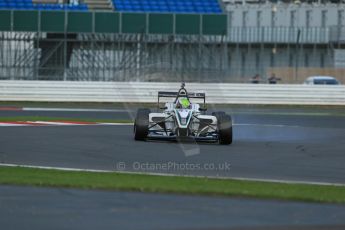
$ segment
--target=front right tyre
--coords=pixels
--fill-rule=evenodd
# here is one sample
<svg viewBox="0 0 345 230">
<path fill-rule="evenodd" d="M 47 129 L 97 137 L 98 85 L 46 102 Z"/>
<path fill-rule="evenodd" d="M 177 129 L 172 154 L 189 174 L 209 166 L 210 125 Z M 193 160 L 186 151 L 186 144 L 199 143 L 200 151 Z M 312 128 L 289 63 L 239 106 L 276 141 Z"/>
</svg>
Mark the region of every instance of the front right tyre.
<svg viewBox="0 0 345 230">
<path fill-rule="evenodd" d="M 138 109 L 134 124 L 134 139 L 137 140 L 143 141 L 146 140 L 149 132 L 149 118 L 150 110 L 148 109 Z"/>
<path fill-rule="evenodd" d="M 212 115 L 216 116 L 217 120 L 218 137 L 219 143 L 219 144 L 224 145 L 228 145 L 232 144 L 233 139 L 232 120 L 231 116 L 223 112 L 216 112 Z"/>
</svg>

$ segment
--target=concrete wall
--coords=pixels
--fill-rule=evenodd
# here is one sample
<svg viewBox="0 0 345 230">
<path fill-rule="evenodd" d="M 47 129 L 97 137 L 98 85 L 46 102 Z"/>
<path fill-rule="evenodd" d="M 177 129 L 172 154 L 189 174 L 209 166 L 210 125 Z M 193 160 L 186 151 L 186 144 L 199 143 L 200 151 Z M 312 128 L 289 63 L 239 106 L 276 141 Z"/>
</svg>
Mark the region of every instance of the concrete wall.
<svg viewBox="0 0 345 230">
<path fill-rule="evenodd" d="M 277 4 L 268 3 L 264 4 L 247 4 L 243 5 L 235 4 L 226 4 L 226 9 L 229 13 L 229 26 L 232 27 L 320 27 L 341 26 L 345 26 L 345 4 L 291 4 L 279 3 Z"/>
<path fill-rule="evenodd" d="M 157 99 L 157 95 L 158 91 L 175 91 L 180 88 L 180 83 L 167 82 L 163 83 L 152 82 L 148 83 L 128 82 L 89 82 L 53 81 L 0 81 L 0 101 L 35 101 L 58 102 L 142 102 L 156 103 Z M 213 84 L 187 83 L 187 88 L 189 92 L 205 92 L 207 103 L 220 104 L 273 104 L 306 105 L 345 105 L 345 86 L 305 85 L 289 85 L 249 84 Z"/>
</svg>

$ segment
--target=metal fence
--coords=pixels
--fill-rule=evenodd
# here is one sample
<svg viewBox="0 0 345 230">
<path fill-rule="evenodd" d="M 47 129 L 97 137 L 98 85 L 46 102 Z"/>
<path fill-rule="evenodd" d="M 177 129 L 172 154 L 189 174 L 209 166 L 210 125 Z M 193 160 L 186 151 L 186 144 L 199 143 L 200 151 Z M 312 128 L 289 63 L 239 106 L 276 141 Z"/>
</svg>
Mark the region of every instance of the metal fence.
<svg viewBox="0 0 345 230">
<path fill-rule="evenodd" d="M 208 77 L 210 73 L 221 76 L 226 68 L 226 48 L 225 43 L 219 43 L 217 36 L 213 37 L 215 42 L 212 42 L 212 37 L 208 36 L 206 43 L 202 36 L 152 36 L 140 34 L 125 35 L 113 34 L 72 34 L 66 35 L 62 34 L 2 32 L 0 36 L 0 79 L 42 80 L 76 80 L 81 81 L 85 80 L 104 81 L 157 81 L 169 79 L 175 81 L 197 77 L 201 80 Z"/>
<path fill-rule="evenodd" d="M 259 29 L 230 28 L 228 36 L 170 35 L 86 33 L 68 33 L 16 32 L 0 32 L 0 79 L 25 80 L 62 80 L 85 81 L 183 81 L 206 82 L 248 82 L 253 75 L 258 74 L 265 80 L 274 72 L 278 77 L 283 78 L 282 83 L 300 83 L 309 75 L 334 75 L 342 81 L 343 71 L 341 64 L 334 68 L 334 48 L 343 48 L 338 39 L 335 43 L 326 40 L 330 37 L 327 29 L 313 30 L 300 28 L 300 36 L 295 29 L 290 34 L 287 29 L 280 28 L 259 30 Z M 313 34 L 308 40 L 309 33 Z"/>
<path fill-rule="evenodd" d="M 305 44 L 326 44 L 330 42 L 330 28 L 326 27 L 307 27 L 303 28 L 293 27 L 233 27 L 228 29 L 228 36 L 227 40 L 230 42 L 253 43 L 276 43 L 280 44 L 293 43 L 299 42 Z M 337 38 L 333 36 L 333 42 Z"/>
</svg>

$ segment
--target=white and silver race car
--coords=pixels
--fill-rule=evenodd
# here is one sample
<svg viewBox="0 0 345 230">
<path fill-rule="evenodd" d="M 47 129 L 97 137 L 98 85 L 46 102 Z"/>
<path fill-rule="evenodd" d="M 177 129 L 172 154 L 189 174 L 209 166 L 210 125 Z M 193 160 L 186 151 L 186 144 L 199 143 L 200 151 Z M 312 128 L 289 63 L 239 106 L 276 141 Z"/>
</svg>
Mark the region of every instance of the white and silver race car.
<svg viewBox="0 0 345 230">
<path fill-rule="evenodd" d="M 175 140 L 180 141 L 192 139 L 196 141 L 203 141 L 218 142 L 219 144 L 228 145 L 232 143 L 232 138 L 233 134 L 232 129 L 232 118 L 224 112 L 213 112 L 212 115 L 206 115 L 206 98 L 205 93 L 188 93 L 183 82 L 178 92 L 158 92 L 158 112 L 151 113 L 150 109 L 138 109 L 134 125 L 134 134 L 135 140 L 159 139 L 168 140 Z M 173 102 L 167 102 L 164 107 L 160 107 L 160 98 L 164 97 L 175 98 Z M 190 99 L 203 99 L 203 107 L 195 103 L 191 103 Z"/>
</svg>

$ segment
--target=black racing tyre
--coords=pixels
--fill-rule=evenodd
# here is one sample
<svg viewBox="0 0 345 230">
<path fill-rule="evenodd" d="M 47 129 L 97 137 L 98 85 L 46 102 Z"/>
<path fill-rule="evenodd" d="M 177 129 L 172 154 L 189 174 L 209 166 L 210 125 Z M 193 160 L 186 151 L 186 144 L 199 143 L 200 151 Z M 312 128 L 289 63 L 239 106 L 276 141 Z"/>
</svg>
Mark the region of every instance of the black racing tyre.
<svg viewBox="0 0 345 230">
<path fill-rule="evenodd" d="M 212 116 L 218 117 L 219 116 L 224 114 L 225 116 L 226 113 L 222 111 L 217 111 L 219 112 L 212 112 Z"/>
<path fill-rule="evenodd" d="M 223 112 L 216 112 L 214 116 L 216 116 L 217 120 L 218 133 L 219 139 L 219 144 L 226 145 L 228 145 L 232 143 L 233 138 L 232 121 L 231 116 L 226 114 Z"/>
<path fill-rule="evenodd" d="M 222 111 L 215 111 L 217 112 L 212 112 L 212 116 L 215 116 L 217 118 L 217 122 L 219 120 L 221 116 L 226 115 L 226 113 Z"/>
<path fill-rule="evenodd" d="M 149 125 L 149 119 L 150 109 L 138 109 L 134 125 L 134 136 L 135 140 L 146 140 L 149 130 L 148 131 Z"/>
</svg>

